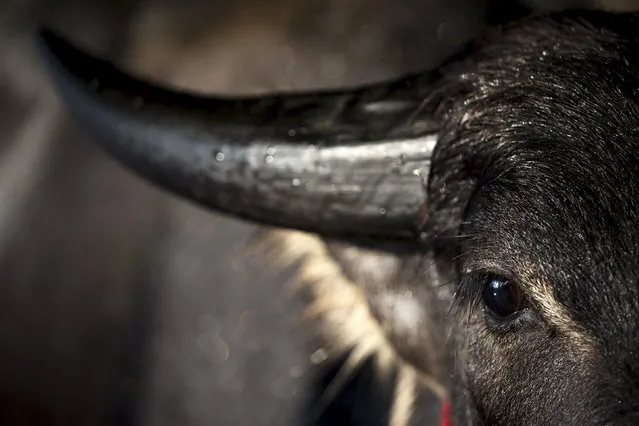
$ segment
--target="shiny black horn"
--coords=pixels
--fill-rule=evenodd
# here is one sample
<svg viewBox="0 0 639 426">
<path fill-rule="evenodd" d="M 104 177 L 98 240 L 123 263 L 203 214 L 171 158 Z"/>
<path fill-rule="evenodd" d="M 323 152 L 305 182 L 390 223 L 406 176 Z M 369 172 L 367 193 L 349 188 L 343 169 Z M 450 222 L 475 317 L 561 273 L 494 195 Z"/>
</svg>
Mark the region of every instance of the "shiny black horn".
<svg viewBox="0 0 639 426">
<path fill-rule="evenodd" d="M 109 62 L 82 52 L 48 29 L 40 29 L 36 35 L 38 50 L 54 83 L 72 114 L 107 151 L 135 171 L 161 186 L 218 211 L 261 224 L 302 230 L 330 236 L 412 239 L 418 235 L 426 200 L 424 181 L 428 176 L 437 127 L 423 107 L 434 77 L 430 74 L 410 76 L 388 83 L 371 85 L 354 89 L 235 98 L 209 97 L 174 91 L 128 76 Z"/>
</svg>

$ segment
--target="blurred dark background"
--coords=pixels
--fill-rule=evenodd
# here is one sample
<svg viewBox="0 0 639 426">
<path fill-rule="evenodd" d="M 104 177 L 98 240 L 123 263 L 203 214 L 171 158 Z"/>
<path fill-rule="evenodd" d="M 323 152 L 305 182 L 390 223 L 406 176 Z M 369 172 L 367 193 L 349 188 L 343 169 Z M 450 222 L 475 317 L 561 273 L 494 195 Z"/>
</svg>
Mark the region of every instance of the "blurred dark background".
<svg viewBox="0 0 639 426">
<path fill-rule="evenodd" d="M 435 65 L 481 29 L 490 16 L 512 1 L 468 0 L 3 0 L 0 4 L 0 425 L 27 425 L 291 425 L 309 386 L 311 366 L 323 361 L 321 350 L 309 341 L 300 322 L 300 301 L 282 291 L 290 271 L 275 271 L 262 253 L 243 253 L 255 227 L 214 214 L 167 195 L 131 175 L 96 148 L 66 116 L 40 70 L 28 36 L 37 21 L 50 24 L 81 45 L 149 78 L 207 93 L 245 93 L 335 86 L 372 81 Z M 578 5 L 602 8 L 601 2 L 528 0 L 527 4 L 538 10 Z M 606 1 L 605 8 L 633 8 L 637 1 Z"/>
</svg>

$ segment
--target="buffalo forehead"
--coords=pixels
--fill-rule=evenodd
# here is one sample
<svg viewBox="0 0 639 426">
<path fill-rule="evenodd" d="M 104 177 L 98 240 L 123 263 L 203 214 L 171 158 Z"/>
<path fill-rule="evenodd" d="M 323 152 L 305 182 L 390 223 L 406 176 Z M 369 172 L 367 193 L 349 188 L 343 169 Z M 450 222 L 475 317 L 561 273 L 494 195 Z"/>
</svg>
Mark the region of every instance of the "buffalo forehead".
<svg viewBox="0 0 639 426">
<path fill-rule="evenodd" d="M 472 236 L 466 243 L 469 262 L 479 265 L 492 265 L 519 279 L 532 290 L 545 292 L 567 309 L 574 321 L 586 326 L 596 334 L 616 332 L 628 333 L 639 326 L 639 156 L 638 139 L 630 138 L 616 143 L 602 143 L 602 149 L 610 149 L 606 157 L 601 156 L 598 149 L 584 150 L 582 144 L 558 144 L 545 152 L 527 156 L 523 153 L 513 153 L 515 166 L 494 174 L 494 178 L 482 184 L 468 211 L 468 223 L 463 232 Z M 624 323 L 611 329 L 610 323 Z"/>
</svg>

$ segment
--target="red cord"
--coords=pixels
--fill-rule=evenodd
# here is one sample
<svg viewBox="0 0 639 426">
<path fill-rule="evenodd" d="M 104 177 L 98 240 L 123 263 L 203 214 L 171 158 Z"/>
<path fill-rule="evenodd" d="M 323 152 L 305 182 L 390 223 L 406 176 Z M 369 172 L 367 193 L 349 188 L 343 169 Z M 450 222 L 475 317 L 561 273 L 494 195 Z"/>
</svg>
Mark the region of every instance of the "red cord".
<svg viewBox="0 0 639 426">
<path fill-rule="evenodd" d="M 448 402 L 444 402 L 442 406 L 441 417 L 441 426 L 452 426 L 450 416 L 450 406 Z"/>
</svg>

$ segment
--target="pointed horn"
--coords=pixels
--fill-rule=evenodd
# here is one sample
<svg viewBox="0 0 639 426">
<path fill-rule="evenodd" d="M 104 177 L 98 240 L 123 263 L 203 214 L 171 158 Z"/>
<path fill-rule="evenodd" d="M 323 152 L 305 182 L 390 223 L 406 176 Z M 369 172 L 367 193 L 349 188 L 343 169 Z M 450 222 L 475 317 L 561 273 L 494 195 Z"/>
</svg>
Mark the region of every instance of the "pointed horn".
<svg viewBox="0 0 639 426">
<path fill-rule="evenodd" d="M 71 112 L 87 129 L 104 149 L 141 175 L 161 186 L 218 211 L 261 224 L 302 230 L 330 236 L 366 236 L 375 238 L 406 239 L 416 238 L 425 201 L 424 181 L 428 176 L 437 127 L 432 120 L 422 118 L 421 106 L 432 80 L 430 76 L 412 76 L 390 83 L 373 85 L 352 90 L 236 98 L 204 97 L 169 90 L 128 76 L 110 63 L 82 52 L 49 30 L 41 29 L 36 36 L 38 49 L 53 80 Z"/>
</svg>

